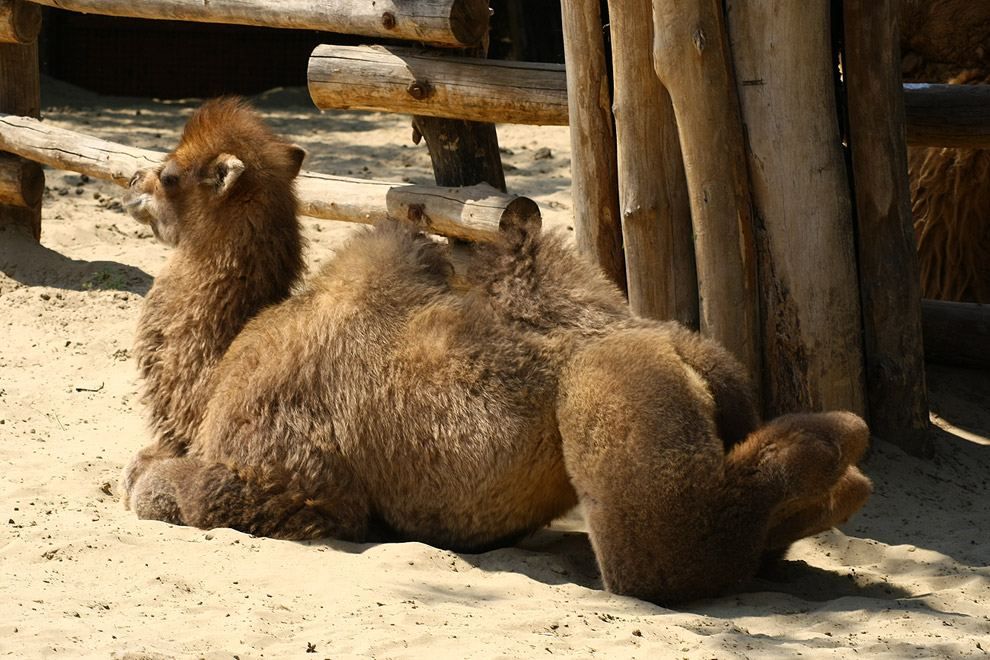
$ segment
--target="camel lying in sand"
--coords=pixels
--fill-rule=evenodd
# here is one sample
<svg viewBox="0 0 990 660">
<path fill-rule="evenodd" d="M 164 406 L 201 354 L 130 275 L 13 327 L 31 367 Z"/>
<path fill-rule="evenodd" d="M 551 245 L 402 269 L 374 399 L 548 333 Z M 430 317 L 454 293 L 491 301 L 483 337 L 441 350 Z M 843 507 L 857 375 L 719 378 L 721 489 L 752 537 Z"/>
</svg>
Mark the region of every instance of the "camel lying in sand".
<svg viewBox="0 0 990 660">
<path fill-rule="evenodd" d="M 523 226 L 507 229 L 501 244 L 475 246 L 468 293 L 451 286 L 452 268 L 445 245 L 393 223 L 360 230 L 299 294 L 287 297 L 300 269 L 300 228 L 288 205 L 302 153 L 268 131 L 250 109 L 232 99 L 208 103 L 191 118 L 178 148 L 161 167 L 137 174 L 126 202 L 129 210 L 177 249 L 149 293 L 139 325 L 138 357 L 157 439 L 124 469 L 124 500 L 141 517 L 206 528 L 223 526 L 287 540 L 326 537 L 356 541 L 409 539 L 466 552 L 507 544 L 581 505 L 606 589 L 666 604 L 738 589 L 764 556 L 849 518 L 867 499 L 871 484 L 855 467 L 869 440 L 865 423 L 852 413 L 792 414 L 760 427 L 749 385 L 739 364 L 724 349 L 676 325 L 635 318 L 603 274 L 572 251 L 559 236 Z"/>
</svg>

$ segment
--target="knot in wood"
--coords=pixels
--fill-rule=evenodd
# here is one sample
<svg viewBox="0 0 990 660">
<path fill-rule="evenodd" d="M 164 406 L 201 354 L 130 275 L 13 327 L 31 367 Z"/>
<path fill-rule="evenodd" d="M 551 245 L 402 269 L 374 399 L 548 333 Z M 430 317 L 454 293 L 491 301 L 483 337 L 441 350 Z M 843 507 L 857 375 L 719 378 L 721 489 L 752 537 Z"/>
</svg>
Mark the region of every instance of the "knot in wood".
<svg viewBox="0 0 990 660">
<path fill-rule="evenodd" d="M 702 28 L 699 27 L 695 33 L 693 39 L 696 48 L 700 55 L 706 49 L 707 45 L 707 39 Z"/>
<path fill-rule="evenodd" d="M 396 20 L 394 14 L 391 12 L 385 12 L 382 16 L 381 22 L 383 27 L 387 30 L 391 30 L 395 28 L 396 24 Z"/>
<path fill-rule="evenodd" d="M 407 214 L 407 219 L 413 222 L 418 222 L 422 220 L 423 216 L 423 206 L 420 204 L 411 204 L 408 209 Z"/>
<path fill-rule="evenodd" d="M 418 100 L 422 100 L 428 97 L 430 93 L 429 85 L 421 82 L 417 81 L 410 84 L 407 88 L 407 93 L 415 99 Z"/>
</svg>

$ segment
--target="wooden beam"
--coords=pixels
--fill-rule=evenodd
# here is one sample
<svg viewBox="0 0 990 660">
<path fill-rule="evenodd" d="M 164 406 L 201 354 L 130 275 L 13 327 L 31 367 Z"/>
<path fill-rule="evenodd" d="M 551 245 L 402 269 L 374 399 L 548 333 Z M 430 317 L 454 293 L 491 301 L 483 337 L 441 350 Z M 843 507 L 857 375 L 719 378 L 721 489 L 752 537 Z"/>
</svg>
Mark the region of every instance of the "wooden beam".
<svg viewBox="0 0 990 660">
<path fill-rule="evenodd" d="M 24 0 L 0 0 L 0 42 L 6 43 L 29 44 L 36 40 L 40 31 L 42 21 L 41 8 Z"/>
<path fill-rule="evenodd" d="M 866 399 L 863 369 L 862 326 L 850 189 L 839 126 L 835 118 L 836 101 L 830 35 L 830 0 L 775 3 L 729 0 L 726 10 L 744 125 L 758 247 L 765 373 L 764 402 L 768 417 L 799 411 L 849 410 L 866 416 Z"/>
<path fill-rule="evenodd" d="M 906 131 L 897 33 L 899 0 L 844 0 L 844 37 L 843 70 L 847 88 L 849 124 L 848 141 L 852 159 L 860 271 L 860 289 L 864 319 L 864 341 L 870 424 L 873 434 L 894 443 L 913 455 L 930 456 L 934 450 L 930 436 L 922 335 L 920 278 L 907 175 Z"/>
<path fill-rule="evenodd" d="M 921 303 L 925 358 L 927 361 L 976 368 L 990 368 L 990 305 L 984 305 L 923 299 Z"/>
<path fill-rule="evenodd" d="M 566 125 L 568 121 L 566 81 L 563 65 L 497 61 L 447 55 L 441 52 L 399 47 L 319 45 L 309 60 L 308 75 L 309 91 L 316 106 L 322 109 L 350 109 L 400 113 L 498 123 L 516 123 L 536 125 Z"/>
<path fill-rule="evenodd" d="M 562 21 L 568 89 L 571 146 L 572 196 L 574 208 L 574 227 L 578 249 L 601 266 L 609 278 L 621 288 L 626 289 L 626 280 L 618 192 L 615 137 L 601 17 L 599 0 L 561 0 Z"/>
<path fill-rule="evenodd" d="M 367 224 L 389 217 L 390 210 L 401 219 L 414 221 L 426 231 L 466 240 L 495 240 L 505 223 L 517 223 L 523 218 L 528 225 L 539 221 L 538 207 L 531 200 L 503 193 L 487 185 L 460 189 L 430 186 L 416 186 L 331 176 L 303 170 L 296 182 L 301 214 L 318 218 Z M 0 114 L 0 149 L 57 168 L 79 172 L 126 187 L 137 170 L 157 165 L 167 155 L 163 152 L 125 146 L 52 126 L 34 119 Z"/>
<path fill-rule="evenodd" d="M 420 42 L 449 47 L 467 47 L 479 43 L 487 34 L 490 13 L 487 0 L 379 0 L 372 2 L 357 0 L 205 0 L 31 0 L 40 4 L 77 12 L 125 17 L 180 20 L 314 30 Z"/>
<path fill-rule="evenodd" d="M 759 392 L 761 388 L 762 358 L 758 301 L 756 252 L 754 244 L 751 203 L 737 91 L 724 24 L 722 0 L 653 0 L 653 24 L 663 28 L 656 30 L 653 54 L 657 73 L 672 97 L 685 164 L 693 219 L 700 297 L 700 324 L 702 333 L 719 341 L 743 363 Z"/>
<path fill-rule="evenodd" d="M 618 185 L 629 303 L 634 312 L 644 317 L 676 320 L 690 327 L 698 327 L 698 292 L 690 207 L 674 112 L 669 95 L 658 79 L 652 63 L 653 20 L 650 0 L 609 0 L 609 18 L 611 26 L 615 98 L 613 105 L 616 129 Z"/>
<path fill-rule="evenodd" d="M 990 85 L 936 84 L 903 84 L 907 127 L 907 143 L 914 146 L 953 147 L 979 149 L 990 149 Z"/>
</svg>

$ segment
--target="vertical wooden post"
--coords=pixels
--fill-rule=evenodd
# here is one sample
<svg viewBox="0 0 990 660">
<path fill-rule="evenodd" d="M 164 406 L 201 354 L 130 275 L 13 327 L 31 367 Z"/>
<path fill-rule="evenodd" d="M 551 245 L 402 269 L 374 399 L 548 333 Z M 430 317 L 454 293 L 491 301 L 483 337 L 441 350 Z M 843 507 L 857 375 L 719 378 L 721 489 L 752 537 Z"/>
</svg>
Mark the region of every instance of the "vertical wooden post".
<svg viewBox="0 0 990 660">
<path fill-rule="evenodd" d="M 28 44 L 0 43 L 0 112 L 25 116 L 40 117 L 40 79 L 37 40 Z M 40 239 L 41 227 L 41 206 L 40 202 L 30 207 L 21 207 L 4 204 L 0 205 L 0 225 L 9 225 L 26 227 L 36 239 Z M 26 165 L 38 169 L 30 176 L 43 178 L 40 166 L 36 164 Z"/>
<path fill-rule="evenodd" d="M 619 211 L 615 139 L 599 0 L 561 0 L 572 158 L 572 191 L 576 239 L 579 250 L 593 258 L 616 284 L 625 289 L 626 279 Z"/>
<path fill-rule="evenodd" d="M 444 186 L 467 186 L 484 182 L 504 192 L 506 188 L 498 147 L 496 131 L 494 124 L 434 117 L 414 116 L 414 129 L 425 138 L 432 161 L 437 184 Z"/>
<path fill-rule="evenodd" d="M 905 125 L 898 40 L 898 0 L 843 0 L 845 45 L 843 68 L 848 91 L 849 133 L 858 226 L 860 276 L 866 356 L 866 371 L 872 433 L 917 456 L 931 456 L 934 449 L 930 438 L 921 328 L 920 279 L 908 188 Z"/>
<path fill-rule="evenodd" d="M 750 197 L 737 93 L 729 55 L 721 0 L 653 0 L 654 26 L 654 63 L 658 75 L 672 97 L 683 153 L 693 219 L 700 298 L 700 322 L 702 333 L 718 340 L 742 361 L 760 391 L 762 365 L 758 304 L 756 251 L 754 246 Z"/>
<path fill-rule="evenodd" d="M 764 401 L 768 416 L 804 410 L 849 410 L 866 415 L 861 333 L 862 327 L 850 192 L 836 111 L 829 0 L 767 2 L 729 1 L 726 11 L 744 124 L 758 249 L 765 366 Z"/>
<path fill-rule="evenodd" d="M 656 74 L 652 62 L 653 20 L 650 0 L 609 0 L 609 17 L 611 25 L 614 81 L 614 112 L 616 131 L 619 198 L 630 309 L 641 316 L 659 319 L 673 319 L 692 327 L 698 326 L 698 295 L 690 207 L 676 124 L 670 98 Z"/>
</svg>

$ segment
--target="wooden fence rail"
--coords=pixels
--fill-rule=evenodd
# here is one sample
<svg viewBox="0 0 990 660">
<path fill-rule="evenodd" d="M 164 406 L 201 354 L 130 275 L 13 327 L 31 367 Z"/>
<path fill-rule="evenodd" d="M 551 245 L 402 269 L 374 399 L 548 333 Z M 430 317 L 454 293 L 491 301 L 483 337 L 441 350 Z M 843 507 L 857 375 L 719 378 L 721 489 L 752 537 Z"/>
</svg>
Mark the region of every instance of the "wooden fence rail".
<svg viewBox="0 0 990 660">
<path fill-rule="evenodd" d="M 435 186 L 417 186 L 331 176 L 304 170 L 296 181 L 301 213 L 316 218 L 362 223 L 370 223 L 391 215 L 414 223 L 425 231 L 468 240 L 495 241 L 506 222 L 539 222 L 539 210 L 536 204 L 527 198 L 504 194 L 487 185 L 458 188 Z M 166 154 L 158 151 L 135 148 L 50 126 L 31 118 L 0 114 L 0 149 L 53 167 L 82 173 L 126 187 L 136 171 L 159 163 Z M 11 202 L 4 195 L 12 196 L 23 186 L 0 185 L 0 202 Z"/>
<path fill-rule="evenodd" d="M 220 23 L 314 30 L 421 42 L 439 46 L 464 48 L 478 44 L 487 33 L 489 15 L 488 0 L 378 0 L 374 2 L 353 0 L 205 0 L 31 0 L 39 4 L 84 13 L 126 17 Z"/>
<path fill-rule="evenodd" d="M 351 109 L 402 113 L 498 123 L 521 123 L 535 125 L 568 125 L 566 78 L 563 65 L 498 61 L 455 56 L 419 49 L 376 46 L 357 47 L 322 45 L 315 49 L 309 61 L 308 76 L 310 94 L 316 106 L 322 109 Z"/>
</svg>

